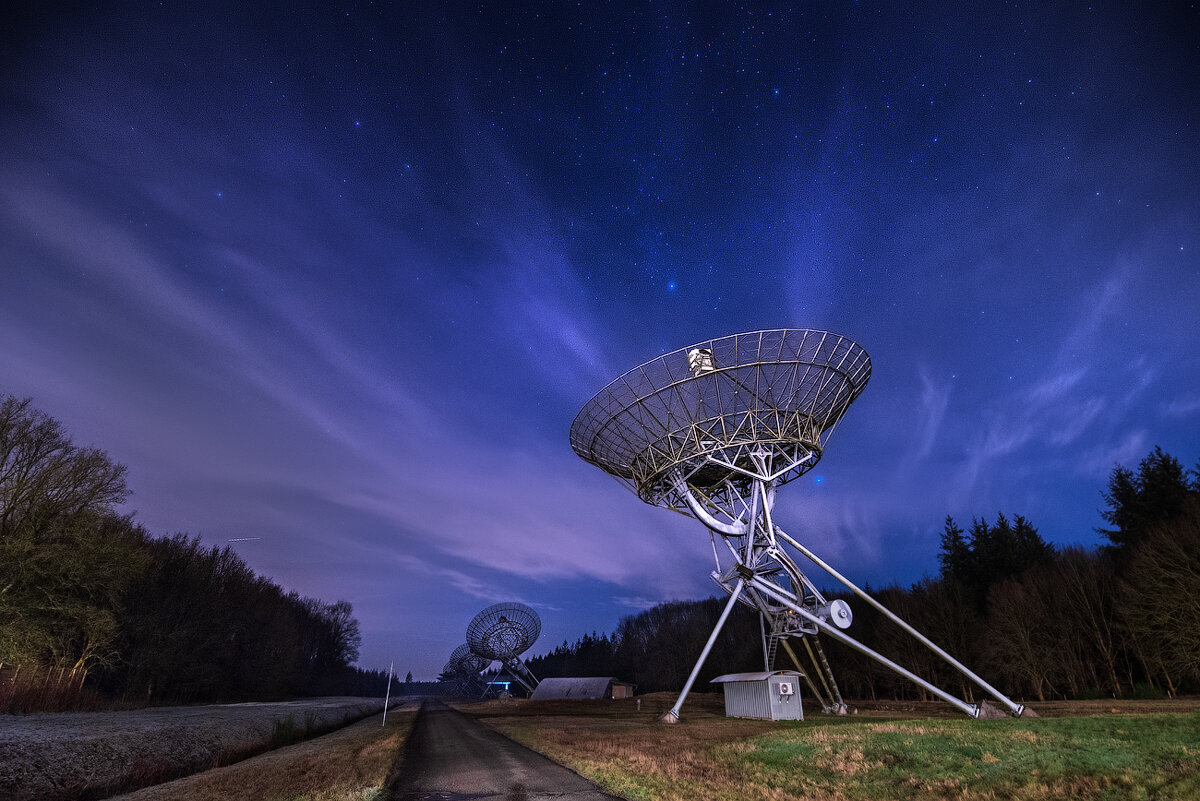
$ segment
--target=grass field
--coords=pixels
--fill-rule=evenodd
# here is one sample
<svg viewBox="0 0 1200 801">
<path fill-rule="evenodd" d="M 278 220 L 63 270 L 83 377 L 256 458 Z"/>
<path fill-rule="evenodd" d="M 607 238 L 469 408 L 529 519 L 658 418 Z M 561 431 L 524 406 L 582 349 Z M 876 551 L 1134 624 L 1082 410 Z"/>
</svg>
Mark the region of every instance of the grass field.
<svg viewBox="0 0 1200 801">
<path fill-rule="evenodd" d="M 375 715 L 327 735 L 269 752 L 238 763 L 151 787 L 119 797 L 123 801 L 372 801 L 381 796 L 383 786 L 411 728 L 415 714 L 415 705 L 388 712 L 386 729 L 381 726 L 381 715 Z"/>
<path fill-rule="evenodd" d="M 950 715 L 945 705 L 880 705 L 843 719 L 814 714 L 807 721 L 769 723 L 724 718 L 720 696 L 697 695 L 684 708 L 684 721 L 671 727 L 655 719 L 674 699 L 666 695 L 644 697 L 640 713 L 633 702 L 495 703 L 463 707 L 509 736 L 573 768 L 615 794 L 631 799 L 709 800 L 784 799 L 1200 799 L 1200 702 L 1192 700 L 1147 703 L 1110 701 L 1038 705 L 1042 718 L 976 720 Z"/>
</svg>

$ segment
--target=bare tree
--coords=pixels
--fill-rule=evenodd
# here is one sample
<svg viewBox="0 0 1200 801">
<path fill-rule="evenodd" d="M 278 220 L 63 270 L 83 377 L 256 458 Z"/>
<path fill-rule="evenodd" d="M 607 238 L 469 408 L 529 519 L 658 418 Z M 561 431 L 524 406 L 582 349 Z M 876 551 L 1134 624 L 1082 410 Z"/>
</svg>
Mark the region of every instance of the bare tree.
<svg viewBox="0 0 1200 801">
<path fill-rule="evenodd" d="M 94 448 L 80 448 L 71 443 L 59 422 L 31 406 L 31 399 L 20 400 L 6 395 L 0 402 L 0 537 L 10 536 L 19 531 L 37 538 L 59 522 L 84 512 L 107 512 L 127 498 L 124 466 L 110 460 L 104 452 Z"/>
<path fill-rule="evenodd" d="M 961 583 L 957 581 L 931 581 L 927 580 L 913 587 L 913 594 L 921 597 L 924 607 L 920 617 L 920 630 L 958 659 L 968 664 L 978 664 L 979 638 L 983 621 L 976 613 Z M 942 660 L 935 660 L 934 666 L 945 680 L 958 682 L 963 697 L 970 702 L 974 702 L 974 685 L 959 672 L 948 670 Z"/>
<path fill-rule="evenodd" d="M 1054 616 L 1061 621 L 1060 632 L 1065 642 L 1074 645 L 1072 652 L 1079 655 L 1082 661 L 1101 675 L 1110 693 L 1119 694 L 1121 690 L 1116 671 L 1120 652 L 1120 630 L 1113 590 L 1117 578 L 1109 562 L 1075 547 L 1062 551 L 1055 570 L 1061 604 Z M 1074 691 L 1079 692 L 1078 676 L 1070 676 Z"/>
<path fill-rule="evenodd" d="M 100 450 L 74 446 L 57 421 L 31 407 L 31 401 L 5 396 L 0 400 L 0 651 L 7 659 L 85 669 L 112 662 L 116 657 L 117 612 L 122 592 L 138 563 L 136 544 L 138 533 L 131 520 L 113 514 L 112 507 L 127 498 L 123 466 L 113 462 Z"/>
<path fill-rule="evenodd" d="M 1126 571 L 1121 594 L 1127 625 L 1138 632 L 1138 638 L 1149 661 L 1158 662 L 1170 689 L 1176 684 L 1171 675 L 1200 679 L 1200 499 L 1194 495 L 1183 505 L 1182 512 L 1173 519 L 1150 528 L 1144 540 L 1135 548 Z"/>
<path fill-rule="evenodd" d="M 1054 681 L 1060 672 L 1056 638 L 1048 620 L 1055 591 L 1051 571 L 1044 568 L 1033 568 L 1018 578 L 1008 579 L 993 587 L 989 596 L 988 635 L 987 648 L 992 669 L 1008 679 L 1010 686 L 1023 685 L 1042 701 L 1055 690 Z"/>
</svg>

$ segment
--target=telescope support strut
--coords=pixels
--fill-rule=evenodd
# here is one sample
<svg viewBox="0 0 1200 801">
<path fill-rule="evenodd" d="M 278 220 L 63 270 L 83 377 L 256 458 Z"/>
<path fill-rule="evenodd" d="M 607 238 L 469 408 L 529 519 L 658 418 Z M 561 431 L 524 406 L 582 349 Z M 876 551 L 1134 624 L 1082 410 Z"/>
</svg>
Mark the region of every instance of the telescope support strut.
<svg viewBox="0 0 1200 801">
<path fill-rule="evenodd" d="M 883 614 L 961 673 L 987 692 L 1006 707 L 1015 716 L 1020 716 L 1024 710 L 1024 705 L 1015 703 L 926 637 L 863 590 L 854 584 L 781 529 L 776 528 L 777 536 L 789 544 Z"/>
<path fill-rule="evenodd" d="M 807 671 L 802 670 L 817 700 L 829 712 L 845 713 L 847 709 L 816 636 L 819 631 L 869 657 L 971 716 L 979 717 L 981 706 L 958 699 L 840 630 L 850 624 L 848 614 L 843 621 L 830 614 L 831 606 L 783 549 L 783 543 L 790 545 L 1003 704 L 1016 717 L 1025 710 L 986 682 L 778 527 L 771 516 L 775 492 L 774 480 L 778 472 L 772 469 L 772 454 L 764 449 L 748 453 L 756 472 L 739 467 L 738 474 L 752 478 L 748 485 L 726 485 L 719 500 L 694 488 L 677 472 L 673 485 L 689 511 L 712 531 L 725 539 L 735 564 L 724 568 L 714 549 L 718 569 L 713 575 L 730 596 L 675 705 L 662 718 L 674 722 L 735 603 L 740 602 L 760 612 L 766 659 L 774 654 L 774 647 L 768 648 L 767 636 L 782 641 L 795 662 L 787 637 L 801 638 L 826 692 L 821 694 Z M 847 611 L 844 602 L 836 601 Z"/>
<path fill-rule="evenodd" d="M 673 707 L 660 718 L 665 722 L 674 723 L 679 721 L 679 711 L 698 675 L 710 651 L 743 590 L 744 583 L 740 578 L 736 584 L 725 607 L 714 628 L 685 684 L 680 696 Z"/>
</svg>

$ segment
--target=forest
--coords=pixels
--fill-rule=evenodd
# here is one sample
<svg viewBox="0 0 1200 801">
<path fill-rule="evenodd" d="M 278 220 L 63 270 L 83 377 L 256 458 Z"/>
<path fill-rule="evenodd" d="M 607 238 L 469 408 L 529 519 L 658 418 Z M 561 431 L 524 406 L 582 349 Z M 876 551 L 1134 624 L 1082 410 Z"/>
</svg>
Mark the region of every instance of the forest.
<svg viewBox="0 0 1200 801">
<path fill-rule="evenodd" d="M 206 548 L 196 536 L 152 537 L 129 516 L 114 511 L 128 496 L 124 468 L 100 450 L 73 445 L 59 422 L 34 408 L 30 400 L 0 395 L 0 679 L 0 712 L 80 706 L 85 695 L 132 704 L 221 702 L 332 694 L 383 695 L 386 676 L 352 667 L 361 638 L 350 604 L 303 597 L 257 575 L 230 548 Z"/>
<path fill-rule="evenodd" d="M 225 702 L 331 694 L 383 695 L 386 676 L 353 667 L 361 637 L 349 603 L 304 598 L 255 573 L 229 548 L 208 547 L 186 534 L 155 538 L 117 508 L 128 496 L 124 468 L 98 449 L 73 445 L 58 421 L 35 409 L 29 400 L 0 395 L 0 680 L 0 712 L 54 708 L 43 698 L 33 703 L 12 688 L 75 688 L 70 705 L 78 707 L 81 693 L 129 704 Z M 1190 471 L 1157 447 L 1134 468 L 1115 466 L 1101 495 L 1104 546 L 1053 548 L 1022 515 L 974 519 L 966 529 L 949 517 L 944 521 L 936 575 L 907 588 L 891 586 L 869 592 L 1008 695 L 1026 699 L 1163 696 L 1200 691 L 1200 465 Z M 615 675 L 645 692 L 680 689 L 723 607 L 724 598 L 662 604 L 623 619 L 612 634 L 587 634 L 529 662 L 538 677 Z M 918 644 L 848 593 L 826 593 L 850 601 L 855 613 L 851 635 L 973 702 L 975 691 Z M 923 691 L 854 651 L 831 641 L 827 646 L 845 698 L 921 698 Z M 740 605 L 731 616 L 700 677 L 699 689 L 716 675 L 762 668 L 758 615 Z"/>
<path fill-rule="evenodd" d="M 1094 549 L 1050 546 L 1030 521 L 1019 515 L 974 519 L 966 530 L 947 516 L 938 555 L 939 573 L 906 588 L 895 586 L 867 591 L 1007 695 L 1023 699 L 1123 697 L 1161 697 L 1200 692 L 1200 464 L 1190 474 L 1178 460 L 1156 447 L 1133 469 L 1116 465 L 1102 494 L 1105 545 Z M 611 635 L 592 632 L 528 662 L 536 676 L 614 676 L 638 684 L 638 693 L 681 688 L 725 604 L 724 597 L 698 601 L 665 603 L 623 619 Z M 980 693 L 925 648 L 848 592 L 825 593 L 850 602 L 855 616 L 849 634 L 941 686 L 976 702 Z M 851 699 L 926 699 L 924 691 L 854 650 L 825 639 L 827 650 L 845 698 Z M 721 674 L 763 669 L 758 613 L 738 604 L 698 678 L 697 690 Z M 791 668 L 780 651 L 773 667 Z"/>
</svg>

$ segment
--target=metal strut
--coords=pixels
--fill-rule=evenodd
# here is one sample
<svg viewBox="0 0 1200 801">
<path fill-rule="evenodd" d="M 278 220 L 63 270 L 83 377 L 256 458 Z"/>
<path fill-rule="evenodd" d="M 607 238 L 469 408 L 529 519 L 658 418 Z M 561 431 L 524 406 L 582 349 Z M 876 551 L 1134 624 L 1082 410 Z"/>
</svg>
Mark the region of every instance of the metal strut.
<svg viewBox="0 0 1200 801">
<path fill-rule="evenodd" d="M 678 473 L 674 484 L 690 513 L 726 541 L 734 566 L 723 570 L 714 547 L 718 570 L 712 575 L 731 596 L 676 704 L 662 719 L 674 721 L 733 606 L 738 600 L 759 611 L 765 669 L 771 670 L 780 640 L 799 667 L 799 663 L 786 640 L 787 636 L 800 636 L 813 668 L 800 670 L 825 710 L 844 715 L 848 709 L 817 635 L 819 631 L 866 655 L 970 715 L 978 718 L 981 707 L 954 697 L 840 630 L 849 624 L 848 616 L 841 621 L 830 610 L 840 604 L 843 617 L 850 611 L 841 600 L 830 605 L 782 548 L 785 542 L 816 564 L 1006 706 L 1012 714 L 1019 716 L 1024 709 L 999 692 L 775 525 L 770 516 L 775 494 L 770 456 L 757 451 L 750 455 L 758 474 L 737 467 L 737 472 L 752 477 L 751 484 L 722 506 L 706 495 L 703 501 Z M 729 522 L 715 516 L 718 510 Z M 821 689 L 810 674 L 815 673 Z"/>
<path fill-rule="evenodd" d="M 520 660 L 515 658 L 502 663 L 519 683 L 531 694 L 532 694 L 539 682 L 526 665 Z"/>
<path fill-rule="evenodd" d="M 1024 705 L 1015 703 L 947 653 L 917 630 L 850 581 L 781 529 L 776 526 L 775 535 L 785 541 L 891 620 L 957 670 L 991 695 L 1010 710 L 1012 714 L 1019 717 L 1025 709 Z"/>
<path fill-rule="evenodd" d="M 831 702 L 827 701 L 822 695 L 813 681 L 810 675 L 810 671 L 803 667 L 787 639 L 782 639 L 782 644 L 798 671 L 804 678 L 814 696 L 825 712 L 832 713 L 834 709 Z"/>
<path fill-rule="evenodd" d="M 815 624 L 826 634 L 872 658 L 923 687 L 930 692 L 955 706 L 972 717 L 979 717 L 979 706 L 969 705 L 859 642 L 797 604 L 767 582 L 755 576 L 750 582 L 751 586 L 765 593 Z"/>
<path fill-rule="evenodd" d="M 693 668 L 675 705 L 662 716 L 661 720 L 668 723 L 679 722 L 679 711 L 727 619 L 743 590 L 744 582 L 739 579 L 706 644 Z"/>
<path fill-rule="evenodd" d="M 953 697 L 844 633 L 852 621 L 849 606 L 839 598 L 830 603 L 797 566 L 783 545 L 789 544 L 1000 702 L 1011 714 L 1020 715 L 1025 707 L 1011 701 L 774 525 L 771 514 L 777 488 L 809 471 L 822 456 L 828 437 L 871 377 L 871 359 L 860 345 L 840 335 L 809 329 L 780 329 L 736 334 L 664 354 L 622 375 L 589 400 L 571 425 L 571 445 L 578 455 L 614 476 L 646 502 L 693 516 L 713 532 L 715 578 L 731 597 L 668 719 L 675 719 L 734 604 L 742 603 L 762 613 L 763 660 L 771 668 L 779 640 L 800 636 L 812 661 L 811 670 L 802 670 L 816 694 L 835 710 L 846 707 L 817 636 L 823 633 L 867 655 L 974 717 L 980 708 Z M 728 554 L 715 547 L 715 535 L 721 535 Z"/>
<path fill-rule="evenodd" d="M 819 669 L 819 674 L 830 694 L 832 711 L 842 716 L 848 711 L 836 682 L 835 678 L 826 658 L 825 653 L 818 639 L 814 635 L 809 643 L 810 637 L 803 638 L 804 644 L 810 658 Z"/>
</svg>

